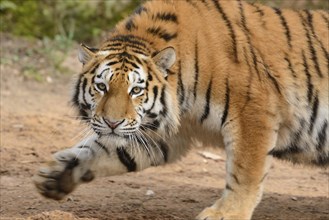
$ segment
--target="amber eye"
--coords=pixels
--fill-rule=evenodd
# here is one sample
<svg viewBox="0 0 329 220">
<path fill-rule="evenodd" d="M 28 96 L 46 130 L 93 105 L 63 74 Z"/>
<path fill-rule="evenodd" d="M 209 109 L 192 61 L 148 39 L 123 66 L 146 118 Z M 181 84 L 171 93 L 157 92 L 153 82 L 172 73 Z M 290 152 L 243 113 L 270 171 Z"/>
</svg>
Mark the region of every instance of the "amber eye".
<svg viewBox="0 0 329 220">
<path fill-rule="evenodd" d="M 134 87 L 131 91 L 132 94 L 134 95 L 139 94 L 142 90 L 142 88 L 138 87 Z"/>
<path fill-rule="evenodd" d="M 107 89 L 106 85 L 103 83 L 97 83 L 96 86 L 97 89 L 101 91 L 105 92 Z"/>
</svg>

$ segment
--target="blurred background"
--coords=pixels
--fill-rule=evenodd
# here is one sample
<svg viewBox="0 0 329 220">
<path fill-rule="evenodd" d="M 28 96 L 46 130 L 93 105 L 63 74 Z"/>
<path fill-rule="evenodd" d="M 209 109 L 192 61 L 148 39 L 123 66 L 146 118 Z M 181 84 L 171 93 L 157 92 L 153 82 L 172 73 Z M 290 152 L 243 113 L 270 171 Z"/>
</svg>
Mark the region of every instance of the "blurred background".
<svg viewBox="0 0 329 220">
<path fill-rule="evenodd" d="M 0 13 L 1 23 L 0 27 L 1 35 L 1 64 L 9 64 L 15 62 L 23 55 L 38 57 L 49 66 L 53 67 L 53 73 L 65 72 L 69 71 L 62 64 L 69 53 L 77 44 L 82 42 L 88 45 L 98 45 L 105 36 L 106 32 L 110 30 L 117 22 L 128 15 L 141 3 L 146 0 L 0 0 Z M 281 7 L 299 9 L 321 9 L 328 10 L 329 6 L 329 0 L 249 0 L 247 1 L 261 3 L 275 7 Z M 40 70 L 40 65 L 30 65 L 30 62 L 25 63 L 23 58 L 21 65 L 23 74 L 27 77 L 41 81 L 46 78 Z M 18 47 L 9 49 L 10 40 L 19 37 L 21 42 L 19 43 Z M 10 52 L 6 53 L 7 48 Z"/>
</svg>

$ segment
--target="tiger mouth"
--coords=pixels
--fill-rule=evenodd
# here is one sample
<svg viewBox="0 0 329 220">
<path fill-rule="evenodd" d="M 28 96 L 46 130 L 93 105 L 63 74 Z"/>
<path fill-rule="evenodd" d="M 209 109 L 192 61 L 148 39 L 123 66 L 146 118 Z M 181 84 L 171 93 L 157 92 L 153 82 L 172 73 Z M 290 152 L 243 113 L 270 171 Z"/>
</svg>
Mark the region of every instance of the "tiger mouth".
<svg viewBox="0 0 329 220">
<path fill-rule="evenodd" d="M 135 135 L 136 133 L 137 132 L 133 132 L 119 133 L 119 134 L 113 131 L 113 130 L 109 132 L 104 132 L 97 130 L 94 129 L 95 133 L 99 135 L 99 136 L 106 137 L 120 138 L 129 139 L 130 137 Z"/>
</svg>

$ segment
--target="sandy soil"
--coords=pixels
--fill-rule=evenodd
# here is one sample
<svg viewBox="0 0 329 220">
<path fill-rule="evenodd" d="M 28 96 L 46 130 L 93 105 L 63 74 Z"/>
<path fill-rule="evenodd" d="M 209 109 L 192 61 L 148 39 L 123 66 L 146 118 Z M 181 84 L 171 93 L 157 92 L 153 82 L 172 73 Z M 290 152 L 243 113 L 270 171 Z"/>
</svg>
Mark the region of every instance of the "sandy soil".
<svg viewBox="0 0 329 220">
<path fill-rule="evenodd" d="M 225 155 L 221 149 L 206 148 L 206 150 L 222 156 L 223 160 L 216 161 L 204 158 L 197 153 L 202 149 L 198 147 L 179 162 L 171 165 L 148 169 L 142 172 L 97 179 L 88 184 L 82 185 L 70 196 L 59 202 L 46 199 L 39 195 L 32 184 L 31 177 L 42 163 L 49 159 L 52 153 L 64 148 L 71 146 L 85 135 L 83 131 L 85 127 L 73 118 L 74 112 L 68 103 L 70 98 L 70 83 L 71 75 L 59 74 L 51 74 L 52 69 L 43 64 L 42 70 L 45 76 L 52 76 L 52 83 L 35 81 L 22 76 L 21 61 L 35 63 L 40 62 L 40 58 L 30 57 L 24 53 L 27 46 L 31 46 L 29 41 L 25 43 L 6 37 L 1 37 L 1 57 L 9 57 L 15 53 L 20 58 L 16 61 L 7 63 L 1 62 L 1 150 L 0 188 L 1 196 L 0 219 L 138 219 L 192 219 L 204 208 L 212 204 L 220 195 L 224 187 Z M 266 183 L 264 197 L 254 214 L 253 219 L 306 219 L 319 220 L 329 219 L 329 174 L 328 170 L 299 167 L 279 161 L 275 161 Z M 80 68 L 73 54 L 65 62 L 69 72 L 73 72 Z M 152 190 L 154 195 L 146 195 L 147 190 Z"/>
</svg>

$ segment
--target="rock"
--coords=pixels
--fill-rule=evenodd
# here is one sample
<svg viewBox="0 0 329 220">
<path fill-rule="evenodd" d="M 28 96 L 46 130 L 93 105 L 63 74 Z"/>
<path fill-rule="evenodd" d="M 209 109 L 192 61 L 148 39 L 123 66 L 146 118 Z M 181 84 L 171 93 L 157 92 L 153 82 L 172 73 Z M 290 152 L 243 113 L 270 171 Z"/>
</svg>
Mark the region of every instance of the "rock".
<svg viewBox="0 0 329 220">
<path fill-rule="evenodd" d="M 48 83 L 52 83 L 53 81 L 53 80 L 49 75 L 48 77 L 47 75 L 46 80 Z"/>
<path fill-rule="evenodd" d="M 155 194 L 154 191 L 150 190 L 147 190 L 145 195 L 148 196 L 153 196 Z"/>
<path fill-rule="evenodd" d="M 24 128 L 24 125 L 23 124 L 15 124 L 11 126 L 14 128 L 20 129 Z"/>
<path fill-rule="evenodd" d="M 215 161 L 221 160 L 224 161 L 224 159 L 220 156 L 216 154 L 206 151 L 199 151 L 198 153 L 202 156 L 207 159 L 211 159 Z"/>
<path fill-rule="evenodd" d="M 78 218 L 72 214 L 67 212 L 64 212 L 56 210 L 56 211 L 47 212 L 43 212 L 39 214 L 32 216 L 26 219 L 29 220 L 50 220 L 48 219 L 57 220 L 64 220 L 62 219 L 69 220 L 76 220 L 80 219 Z"/>
</svg>

